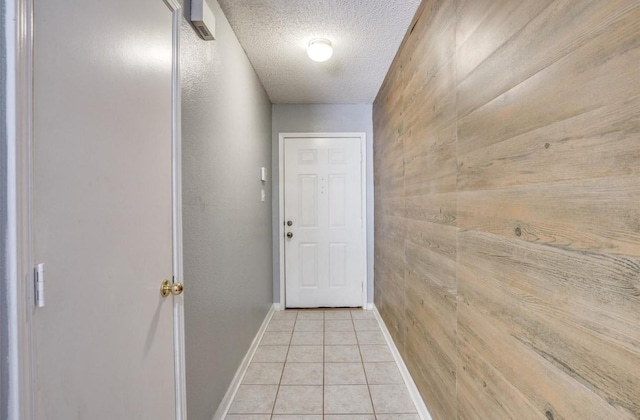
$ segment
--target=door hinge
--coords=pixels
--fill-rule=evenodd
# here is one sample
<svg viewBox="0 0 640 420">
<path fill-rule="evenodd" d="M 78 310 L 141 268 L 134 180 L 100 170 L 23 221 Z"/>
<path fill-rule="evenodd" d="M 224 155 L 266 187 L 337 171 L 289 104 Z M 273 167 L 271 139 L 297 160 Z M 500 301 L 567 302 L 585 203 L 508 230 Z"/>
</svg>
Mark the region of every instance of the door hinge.
<svg viewBox="0 0 640 420">
<path fill-rule="evenodd" d="M 36 307 L 45 307 L 45 294 L 44 263 L 40 263 L 36 265 L 34 272 L 34 294 L 35 298 L 34 301 Z"/>
</svg>

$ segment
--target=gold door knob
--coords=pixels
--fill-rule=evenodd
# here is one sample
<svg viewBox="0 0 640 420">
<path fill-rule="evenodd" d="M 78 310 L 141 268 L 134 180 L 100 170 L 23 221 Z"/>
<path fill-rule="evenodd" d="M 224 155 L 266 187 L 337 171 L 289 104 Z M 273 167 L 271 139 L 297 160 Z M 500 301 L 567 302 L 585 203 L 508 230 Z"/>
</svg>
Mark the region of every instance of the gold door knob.
<svg viewBox="0 0 640 420">
<path fill-rule="evenodd" d="M 183 292 L 183 287 L 182 283 L 176 282 L 177 283 L 172 283 L 168 280 L 164 280 L 162 283 L 161 292 L 162 297 L 166 297 L 170 295 L 168 294 L 173 294 L 174 296 L 179 295 Z"/>
</svg>

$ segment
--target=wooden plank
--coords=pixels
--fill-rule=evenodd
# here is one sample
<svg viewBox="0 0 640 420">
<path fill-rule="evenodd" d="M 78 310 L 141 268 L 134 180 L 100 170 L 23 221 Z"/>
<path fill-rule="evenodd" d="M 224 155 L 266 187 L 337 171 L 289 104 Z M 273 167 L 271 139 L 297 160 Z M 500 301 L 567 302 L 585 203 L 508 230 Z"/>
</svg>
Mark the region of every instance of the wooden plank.
<svg viewBox="0 0 640 420">
<path fill-rule="evenodd" d="M 405 98 L 412 101 L 412 106 L 421 112 L 405 112 L 404 117 L 405 134 L 403 140 L 404 153 L 406 157 L 421 156 L 428 154 L 440 157 L 440 160 L 448 160 L 448 158 L 455 157 L 456 121 L 456 106 L 455 79 L 453 75 L 455 70 L 455 60 L 450 60 L 443 65 L 439 72 L 435 72 L 423 86 L 412 92 L 412 98 L 407 91 Z"/>
<path fill-rule="evenodd" d="M 640 176 L 621 177 L 559 182 L 552 184 L 529 185 L 499 190 L 460 192 L 458 196 L 458 227 L 492 233 L 506 237 L 567 249 L 640 257 Z"/>
<path fill-rule="evenodd" d="M 424 11 L 410 38 L 410 46 L 407 50 L 406 56 L 401 62 L 403 74 L 403 81 L 402 86 L 404 98 L 403 109 L 420 105 L 414 104 L 415 95 L 423 89 L 441 70 L 446 64 L 451 62 L 455 54 L 455 3 L 451 1 L 437 1 L 429 9 Z M 442 71 L 444 75 L 448 77 L 452 75 L 449 71 Z M 410 116 L 415 113 L 404 114 Z"/>
<path fill-rule="evenodd" d="M 457 351 L 458 358 L 457 375 L 457 396 L 459 419 L 472 420 L 498 419 L 549 420 L 545 412 L 540 410 L 499 371 L 488 361 L 471 345 L 468 336 L 474 336 L 474 333 L 464 321 L 459 327 L 459 337 Z M 501 403 L 502 399 L 509 403 Z"/>
<path fill-rule="evenodd" d="M 374 102 L 374 107 L 382 108 L 387 101 L 385 96 L 388 92 L 393 90 L 398 85 L 394 83 L 394 79 L 402 70 L 402 66 L 407 60 L 407 56 L 414 48 L 414 43 L 417 37 L 412 36 L 416 27 L 419 29 L 424 26 L 428 26 L 430 10 L 437 4 L 438 0 L 423 0 L 418 7 L 403 39 L 398 50 L 382 83 L 379 91 Z"/>
<path fill-rule="evenodd" d="M 381 198 L 378 202 L 378 216 L 384 216 L 405 217 L 406 213 L 405 204 L 405 200 L 406 200 L 404 196 L 396 197 L 392 196 L 388 198 Z"/>
<path fill-rule="evenodd" d="M 405 214 L 408 219 L 419 220 L 451 226 L 456 226 L 457 220 L 457 196 L 456 192 L 449 192 L 447 193 L 434 193 L 417 196 L 414 195 L 405 197 Z"/>
<path fill-rule="evenodd" d="M 456 51 L 457 63 L 457 78 L 458 84 L 462 81 L 505 43 L 518 33 L 534 18 L 553 2 L 553 0 L 523 1 L 501 0 L 466 0 L 459 7 L 456 39 L 457 47 Z"/>
<path fill-rule="evenodd" d="M 413 376 L 419 378 L 420 389 L 430 409 L 432 415 L 435 419 L 456 417 L 456 307 L 455 296 L 448 293 L 436 285 L 409 274 L 407 278 L 407 312 L 406 359 L 410 361 Z"/>
<path fill-rule="evenodd" d="M 405 236 L 407 241 L 405 245 L 406 258 L 409 268 L 418 267 L 431 261 L 431 265 L 425 270 L 425 276 L 429 271 L 435 273 L 435 270 L 443 269 L 442 274 L 448 271 L 452 280 L 448 283 L 455 288 L 455 281 L 456 239 L 457 228 L 453 226 L 448 226 L 434 223 L 405 219 Z M 423 249 L 421 250 L 410 250 L 410 246 L 414 246 Z M 422 250 L 429 252 L 433 256 L 425 255 Z M 448 269 L 453 267 L 452 274 Z M 415 257 L 415 259 L 411 261 L 410 256 Z M 438 265 L 442 266 L 439 268 L 435 267 Z"/>
<path fill-rule="evenodd" d="M 458 121 L 458 151 L 464 154 L 565 119 L 640 95 L 637 63 L 640 59 L 640 6 L 634 12 L 621 18 L 608 30 L 555 63 L 471 114 Z M 460 84 L 458 98 L 459 110 L 463 107 L 467 94 Z"/>
<path fill-rule="evenodd" d="M 493 368 L 494 375 L 469 376 L 475 372 L 465 364 L 466 352 L 460 357 L 462 369 L 458 370 L 459 384 L 465 384 L 471 381 L 481 381 L 486 384 L 486 388 L 459 388 L 458 393 L 476 391 L 481 393 L 464 395 L 474 403 L 479 400 L 483 406 L 461 405 L 460 412 L 471 413 L 482 406 L 482 411 L 494 414 L 489 417 L 475 415 L 463 418 L 538 419 L 591 419 L 596 420 L 617 419 L 634 419 L 638 418 L 623 408 L 618 408 L 608 403 L 529 348 L 521 344 L 480 312 L 472 308 L 462 299 L 458 305 L 458 339 L 460 351 L 465 352 L 467 347 L 473 348 L 486 360 L 486 364 Z M 527 406 L 535 407 L 534 411 L 525 410 Z M 480 359 L 473 359 L 477 364 Z M 513 387 L 506 386 L 505 381 Z"/>
<path fill-rule="evenodd" d="M 572 398 L 551 404 L 560 411 L 565 410 L 563 417 L 578 416 L 583 404 L 578 397 L 582 394 L 591 401 L 593 418 L 605 418 L 614 414 L 622 418 L 640 417 L 640 402 L 637 391 L 640 386 L 640 315 L 637 310 L 640 304 L 640 261 L 626 258 L 564 251 L 514 240 L 497 241 L 494 235 L 462 230 L 459 234 L 459 297 L 475 311 L 490 319 L 473 327 L 473 334 L 483 334 L 493 327 L 507 335 L 504 351 L 511 355 L 520 352 L 527 359 L 501 367 L 516 371 L 522 364 L 547 366 L 537 376 L 511 379 L 541 404 L 554 396 L 545 392 L 553 387 L 563 383 L 573 389 Z M 555 377 L 556 382 L 540 387 L 540 375 Z"/>
<path fill-rule="evenodd" d="M 640 175 L 640 95 L 623 102 L 617 102 L 535 130 L 495 144 L 458 156 L 458 190 L 493 189 L 521 185 L 545 183 L 550 180 L 563 181 L 609 177 Z"/>
<path fill-rule="evenodd" d="M 584 73 L 588 68 L 606 66 L 606 60 L 625 52 L 625 43 L 633 43 L 633 37 L 637 41 L 637 27 L 640 23 L 640 3 L 628 0 L 591 1 L 555 0 L 552 7 L 548 7 L 513 37 L 462 82 L 458 85 L 459 117 L 463 117 L 534 77 L 540 85 L 524 90 L 532 94 L 543 84 L 554 89 L 574 87 L 595 76 Z M 544 70 L 570 55 L 576 57 L 576 66 L 572 68 L 561 65 L 558 71 L 547 75 Z M 631 70 L 631 65 L 618 65 L 618 69 Z M 537 110 L 546 110 L 542 104 L 533 104 Z M 616 81 L 616 71 L 606 74 Z M 587 99 L 575 93 L 571 96 L 582 100 Z M 595 84 L 605 88 L 606 81 Z M 557 92 L 556 99 L 562 99 L 561 92 Z M 458 65 L 464 67 L 464 62 Z"/>
</svg>

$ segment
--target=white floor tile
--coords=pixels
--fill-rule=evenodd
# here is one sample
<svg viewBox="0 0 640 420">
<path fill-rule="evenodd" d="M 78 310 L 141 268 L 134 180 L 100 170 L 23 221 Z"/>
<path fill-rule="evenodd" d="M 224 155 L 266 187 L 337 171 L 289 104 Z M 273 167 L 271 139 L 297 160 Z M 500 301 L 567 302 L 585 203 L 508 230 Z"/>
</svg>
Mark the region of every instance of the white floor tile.
<svg viewBox="0 0 640 420">
<path fill-rule="evenodd" d="M 324 410 L 325 414 L 366 414 L 373 413 L 373 409 L 368 387 L 365 385 L 326 385 L 324 393 Z"/>
<path fill-rule="evenodd" d="M 297 319 L 300 320 L 320 319 L 320 320 L 324 319 L 324 312 L 322 311 L 311 310 L 309 311 L 300 311 L 299 310 Z"/>
<path fill-rule="evenodd" d="M 324 337 L 323 332 L 309 331 L 295 331 L 292 338 L 291 343 L 292 346 L 301 345 L 323 345 Z"/>
<path fill-rule="evenodd" d="M 405 385 L 370 385 L 371 398 L 375 408 L 375 413 L 415 413 L 416 409 Z"/>
<path fill-rule="evenodd" d="M 351 313 L 352 319 L 375 319 L 375 315 L 374 315 L 373 311 L 358 310 L 352 310 Z"/>
<path fill-rule="evenodd" d="M 248 368 L 242 381 L 243 384 L 252 385 L 266 385 L 273 384 L 278 385 L 281 379 L 284 363 L 251 363 Z"/>
<path fill-rule="evenodd" d="M 275 311 L 272 317 L 271 321 L 276 320 L 291 319 L 295 320 L 298 312 L 294 310 L 286 310 L 284 311 Z"/>
<path fill-rule="evenodd" d="M 267 327 L 266 331 L 285 332 L 289 332 L 293 331 L 294 325 L 296 321 L 293 319 L 284 319 L 280 320 L 271 320 Z"/>
<path fill-rule="evenodd" d="M 329 345 L 324 347 L 324 361 L 327 363 L 350 362 L 361 362 L 361 359 L 359 347 L 356 345 Z"/>
<path fill-rule="evenodd" d="M 288 346 L 259 346 L 256 351 L 252 360 L 252 362 L 285 362 L 287 356 Z"/>
<path fill-rule="evenodd" d="M 354 325 L 352 319 L 330 319 L 325 321 L 325 331 L 354 331 Z"/>
<path fill-rule="evenodd" d="M 377 344 L 386 344 L 386 341 L 381 331 L 356 331 L 358 342 L 360 345 Z"/>
<path fill-rule="evenodd" d="M 353 319 L 354 326 L 356 331 L 380 331 L 380 327 L 377 320 L 373 319 L 355 319 L 354 321 Z"/>
<path fill-rule="evenodd" d="M 356 336 L 353 331 L 325 331 L 325 345 L 353 345 L 357 344 Z"/>
<path fill-rule="evenodd" d="M 274 414 L 323 414 L 323 386 L 280 386 L 278 393 L 274 410 Z"/>
<path fill-rule="evenodd" d="M 278 389 L 278 385 L 241 385 L 238 390 L 229 410 L 229 414 L 270 414 L 273 409 L 276 396 Z"/>
<path fill-rule="evenodd" d="M 324 321 L 320 319 L 298 319 L 295 324 L 294 331 L 323 331 Z"/>
<path fill-rule="evenodd" d="M 350 320 L 351 318 L 351 311 L 347 310 L 329 310 L 324 313 L 324 318 L 325 320 L 336 319 L 345 319 Z"/>
<path fill-rule="evenodd" d="M 265 332 L 262 339 L 260 343 L 261 346 L 276 345 L 289 345 L 291 338 L 292 332 Z"/>
<path fill-rule="evenodd" d="M 324 371 L 324 384 L 327 385 L 366 384 L 367 382 L 364 372 L 362 363 L 326 363 Z"/>
<path fill-rule="evenodd" d="M 312 363 L 314 362 L 319 363 L 323 363 L 323 354 L 324 350 L 323 346 L 300 346 L 294 345 L 289 348 L 289 352 L 287 358 L 287 363 Z"/>
<path fill-rule="evenodd" d="M 287 363 L 284 368 L 281 384 L 284 385 L 323 385 L 323 363 Z"/>
<path fill-rule="evenodd" d="M 393 355 L 387 345 L 383 344 L 384 345 L 360 345 L 360 351 L 362 356 L 363 362 L 379 362 L 394 361 Z"/>
<path fill-rule="evenodd" d="M 365 363 L 364 366 L 368 384 L 372 385 L 395 384 L 404 384 L 404 381 L 395 362 L 377 362 L 375 363 Z"/>
</svg>

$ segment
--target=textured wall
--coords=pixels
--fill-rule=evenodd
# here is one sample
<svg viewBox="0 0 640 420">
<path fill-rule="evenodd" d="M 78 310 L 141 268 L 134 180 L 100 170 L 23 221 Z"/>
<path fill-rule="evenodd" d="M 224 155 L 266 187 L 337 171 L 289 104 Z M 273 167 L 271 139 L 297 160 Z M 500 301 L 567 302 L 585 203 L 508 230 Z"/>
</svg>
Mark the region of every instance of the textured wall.
<svg viewBox="0 0 640 420">
<path fill-rule="evenodd" d="M 271 185 L 260 183 L 260 167 L 271 168 L 271 104 L 241 47 L 215 1 L 210 1 L 217 21 L 217 40 L 209 42 L 201 41 L 188 23 L 183 22 L 182 41 L 182 87 L 184 248 L 187 406 L 189 419 L 211 419 L 272 303 L 271 198 Z M 260 191 L 263 186 L 266 191 L 266 202 L 260 202 Z"/>
<path fill-rule="evenodd" d="M 279 225 L 279 197 L 278 193 L 279 177 L 277 170 L 279 163 L 279 134 L 289 132 L 366 132 L 368 166 L 366 175 L 367 201 L 367 251 L 368 265 L 367 269 L 368 289 L 368 301 L 373 303 L 373 228 L 374 224 L 373 215 L 373 147 L 372 104 L 288 104 L 286 105 L 273 105 L 272 112 L 272 154 L 274 173 L 272 173 L 273 189 L 273 254 L 274 302 L 280 302 Z"/>
<path fill-rule="evenodd" d="M 374 104 L 376 302 L 435 419 L 629 419 L 640 418 L 640 159 L 640 5 L 634 0 L 597 1 L 559 0 L 424 0 Z"/>
</svg>

